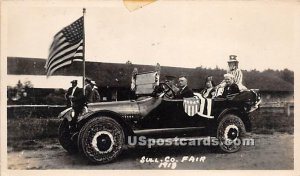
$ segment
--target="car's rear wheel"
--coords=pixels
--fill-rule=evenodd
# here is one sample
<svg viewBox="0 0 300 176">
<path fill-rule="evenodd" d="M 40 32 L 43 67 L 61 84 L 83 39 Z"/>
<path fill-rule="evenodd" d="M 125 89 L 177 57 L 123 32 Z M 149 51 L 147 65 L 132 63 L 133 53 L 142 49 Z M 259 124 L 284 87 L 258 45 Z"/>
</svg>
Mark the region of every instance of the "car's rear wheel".
<svg viewBox="0 0 300 176">
<path fill-rule="evenodd" d="M 63 119 L 63 120 L 60 125 L 58 130 L 59 138 L 58 138 L 60 143 L 62 146 L 68 153 L 73 154 L 78 152 L 78 148 L 77 147 L 76 142 L 72 141 L 72 134 L 70 134 L 69 123 L 67 119 Z"/>
<path fill-rule="evenodd" d="M 219 141 L 219 147 L 222 152 L 231 153 L 237 152 L 237 151 L 241 149 L 242 145 L 242 138 L 245 134 L 246 133 L 245 126 L 242 120 L 237 116 L 232 114 L 228 114 L 223 117 L 219 123 L 217 131 L 217 137 Z"/>
<path fill-rule="evenodd" d="M 125 136 L 122 128 L 120 124 L 115 120 L 109 117 L 101 116 L 103 117 L 97 117 L 92 119 L 86 123 L 80 131 L 78 141 L 78 145 L 80 152 L 92 162 L 95 163 L 106 163 L 111 161 L 117 158 L 122 151 L 125 141 Z"/>
</svg>

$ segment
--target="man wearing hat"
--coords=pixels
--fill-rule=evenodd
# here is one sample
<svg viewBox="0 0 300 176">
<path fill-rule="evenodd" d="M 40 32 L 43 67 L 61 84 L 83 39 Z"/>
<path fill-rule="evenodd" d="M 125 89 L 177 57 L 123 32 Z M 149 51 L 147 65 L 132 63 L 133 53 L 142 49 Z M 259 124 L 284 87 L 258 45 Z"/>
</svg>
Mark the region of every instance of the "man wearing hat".
<svg viewBox="0 0 300 176">
<path fill-rule="evenodd" d="M 224 75 L 225 86 L 221 97 L 225 97 L 224 98 L 228 96 L 229 95 L 237 93 L 241 92 L 240 91 L 238 86 L 235 82 L 234 84 L 234 75 L 233 75 L 229 73 L 225 74 Z"/>
<path fill-rule="evenodd" d="M 65 95 L 65 99 L 67 100 L 67 107 L 71 107 L 72 105 L 72 99 L 74 98 L 74 94 L 76 90 L 77 88 L 78 90 L 77 84 L 77 80 L 72 80 L 70 83 L 73 85 L 70 87 Z"/>
<path fill-rule="evenodd" d="M 77 87 L 77 80 L 73 80 L 72 82 L 71 80 L 72 87 L 69 88 L 65 96 L 65 97 L 68 101 L 68 105 L 66 106 L 71 107 L 71 105 L 74 110 L 75 114 L 75 115 L 71 122 L 71 128 L 75 128 L 78 116 L 83 110 L 83 109 L 85 105 L 85 97 L 84 97 L 82 88 Z"/>
<path fill-rule="evenodd" d="M 228 68 L 227 73 L 233 75 L 233 82 L 238 85 L 238 86 L 240 90 L 244 90 L 248 89 L 242 84 L 243 79 L 243 75 L 241 70 L 238 68 L 238 64 L 239 62 L 236 58 L 238 57 L 235 55 L 230 55 L 229 57 L 228 64 L 229 70 Z M 224 88 L 224 87 L 226 84 L 224 79 L 220 84 L 216 86 L 216 91 L 217 89 L 219 93 L 220 92 L 219 88 Z"/>
<path fill-rule="evenodd" d="M 100 100 L 100 95 L 98 91 L 98 87 L 96 86 L 96 82 L 92 80 L 91 82 L 92 90 L 92 102 L 99 102 Z"/>
<path fill-rule="evenodd" d="M 233 79 L 234 83 L 238 85 L 240 89 L 248 89 L 242 84 L 243 80 L 243 76 L 242 72 L 238 67 L 239 60 L 238 62 L 237 57 L 236 55 L 230 55 L 229 58 L 228 64 L 229 70 L 226 72 L 232 74 L 234 76 Z"/>
<path fill-rule="evenodd" d="M 91 79 L 87 78 L 85 80 L 85 84 L 84 88 L 85 90 L 85 94 L 86 100 L 88 103 L 93 102 L 92 97 L 92 92 Z"/>
</svg>

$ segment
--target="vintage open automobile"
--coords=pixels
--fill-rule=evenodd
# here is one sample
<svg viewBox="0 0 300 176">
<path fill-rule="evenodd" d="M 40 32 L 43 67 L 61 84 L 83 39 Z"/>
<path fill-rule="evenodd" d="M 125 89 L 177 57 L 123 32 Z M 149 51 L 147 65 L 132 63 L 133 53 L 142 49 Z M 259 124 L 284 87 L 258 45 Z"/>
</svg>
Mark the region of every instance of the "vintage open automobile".
<svg viewBox="0 0 300 176">
<path fill-rule="evenodd" d="M 88 104 L 88 109 L 78 117 L 77 130 L 71 133 L 69 129 L 69 123 L 75 114 L 71 108 L 65 110 L 59 114 L 59 118 L 63 119 L 59 128 L 59 141 L 63 148 L 70 153 L 80 152 L 85 157 L 92 162 L 97 163 L 105 163 L 110 162 L 117 158 L 127 144 L 128 136 L 150 136 L 164 138 L 176 137 L 180 138 L 208 136 L 216 137 L 220 141 L 219 149 L 224 152 L 230 153 L 238 151 L 242 145 L 235 145 L 235 143 L 225 143 L 221 142 L 227 140 L 233 141 L 238 139 L 242 139 L 246 132 L 251 130 L 251 125 L 249 115 L 259 107 L 260 101 L 260 96 L 257 90 L 246 90 L 234 95 L 224 98 L 205 99 L 195 92 L 195 97 L 184 99 L 176 99 L 169 96 L 176 93 L 167 84 L 159 82 L 159 71 L 155 71 L 144 73 L 134 73 L 132 79 L 132 90 L 134 90 L 137 98 L 134 100 L 111 102 L 101 102 Z"/>
</svg>

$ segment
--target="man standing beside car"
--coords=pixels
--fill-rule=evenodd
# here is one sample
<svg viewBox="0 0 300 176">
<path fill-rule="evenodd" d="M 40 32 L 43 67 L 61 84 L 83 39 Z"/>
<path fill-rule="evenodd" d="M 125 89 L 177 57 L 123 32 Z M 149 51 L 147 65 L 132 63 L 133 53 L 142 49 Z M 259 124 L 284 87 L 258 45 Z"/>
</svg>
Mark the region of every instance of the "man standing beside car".
<svg viewBox="0 0 300 176">
<path fill-rule="evenodd" d="M 91 81 L 92 91 L 92 102 L 99 102 L 100 100 L 100 95 L 98 91 L 98 87 L 96 86 L 96 82 L 95 81 Z"/>
<path fill-rule="evenodd" d="M 72 98 L 74 97 L 74 93 L 77 88 L 78 88 L 77 85 L 77 80 L 72 80 L 71 82 L 72 86 L 68 89 L 66 95 L 65 93 L 65 98 L 67 101 L 67 107 L 71 107 L 72 105 Z"/>
<path fill-rule="evenodd" d="M 177 94 L 176 98 L 180 99 L 185 98 L 193 97 L 194 96 L 193 92 L 188 86 L 188 81 L 186 77 L 187 76 L 180 76 L 178 80 L 180 89 Z"/>
<path fill-rule="evenodd" d="M 87 78 L 85 80 L 85 88 L 84 86 L 85 91 L 85 95 L 87 103 L 89 103 L 93 102 L 92 97 L 92 91 L 91 80 Z"/>
<path fill-rule="evenodd" d="M 68 89 L 67 93 L 65 96 L 68 101 L 71 105 L 75 113 L 75 114 L 70 124 L 71 128 L 71 130 L 74 130 L 76 127 L 77 119 L 79 114 L 82 113 L 84 107 L 86 103 L 85 98 L 83 94 L 83 89 L 78 87 L 77 86 L 77 80 L 73 80 L 72 82 L 71 80 L 72 86 L 72 87 Z"/>
</svg>

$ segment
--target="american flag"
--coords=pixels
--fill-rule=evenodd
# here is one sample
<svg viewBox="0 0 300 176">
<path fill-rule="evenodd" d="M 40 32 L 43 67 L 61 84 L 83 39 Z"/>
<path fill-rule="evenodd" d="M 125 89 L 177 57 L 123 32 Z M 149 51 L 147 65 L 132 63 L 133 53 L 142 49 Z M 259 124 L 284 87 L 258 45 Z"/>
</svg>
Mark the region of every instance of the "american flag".
<svg viewBox="0 0 300 176">
<path fill-rule="evenodd" d="M 56 34 L 50 48 L 49 53 L 48 59 L 45 66 L 46 71 L 48 76 L 52 75 L 56 70 L 67 65 L 69 65 L 75 60 L 83 60 L 83 49 L 84 41 L 83 43 L 84 31 L 84 18 L 82 17 L 77 20 L 68 26 L 67 26 L 60 31 Z"/>
<path fill-rule="evenodd" d="M 204 98 L 201 94 L 197 93 L 194 93 L 195 96 L 190 98 L 184 98 L 183 102 L 183 106 L 185 111 L 189 116 L 193 116 L 196 114 L 197 114 L 202 117 L 209 118 L 214 118 L 213 113 L 213 99 L 209 98 Z"/>
<path fill-rule="evenodd" d="M 199 110 L 200 106 L 200 100 L 199 100 L 195 98 L 184 98 L 183 104 L 185 112 L 190 116 L 194 116 Z"/>
</svg>

